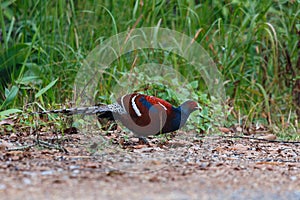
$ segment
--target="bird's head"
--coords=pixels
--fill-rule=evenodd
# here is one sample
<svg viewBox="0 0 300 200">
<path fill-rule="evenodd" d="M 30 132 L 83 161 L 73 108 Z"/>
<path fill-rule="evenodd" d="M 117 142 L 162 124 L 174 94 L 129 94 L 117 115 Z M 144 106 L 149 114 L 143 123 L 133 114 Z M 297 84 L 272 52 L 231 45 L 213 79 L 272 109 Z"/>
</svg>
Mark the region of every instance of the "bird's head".
<svg viewBox="0 0 300 200">
<path fill-rule="evenodd" d="M 189 101 L 186 101 L 182 104 L 180 105 L 181 111 L 182 111 L 186 114 L 188 115 L 193 112 L 197 110 L 202 110 L 202 109 L 198 104 L 197 102 L 191 100 L 187 100 Z"/>
</svg>

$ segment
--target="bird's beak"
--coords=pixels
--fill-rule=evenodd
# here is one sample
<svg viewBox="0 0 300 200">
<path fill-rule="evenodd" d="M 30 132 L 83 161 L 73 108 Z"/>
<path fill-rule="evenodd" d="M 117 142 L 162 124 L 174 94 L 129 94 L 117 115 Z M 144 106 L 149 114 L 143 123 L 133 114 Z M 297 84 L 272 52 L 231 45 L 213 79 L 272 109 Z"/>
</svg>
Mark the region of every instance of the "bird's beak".
<svg viewBox="0 0 300 200">
<path fill-rule="evenodd" d="M 202 107 L 200 106 L 199 106 L 194 109 L 201 111 L 202 111 Z"/>
</svg>

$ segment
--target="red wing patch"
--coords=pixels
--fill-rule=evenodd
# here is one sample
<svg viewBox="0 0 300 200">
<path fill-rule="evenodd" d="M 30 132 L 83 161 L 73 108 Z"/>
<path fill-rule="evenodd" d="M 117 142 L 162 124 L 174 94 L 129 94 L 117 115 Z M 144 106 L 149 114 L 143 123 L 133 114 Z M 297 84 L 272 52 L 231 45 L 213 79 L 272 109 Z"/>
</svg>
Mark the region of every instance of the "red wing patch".
<svg viewBox="0 0 300 200">
<path fill-rule="evenodd" d="M 162 99 L 152 96 L 143 95 L 146 100 L 150 102 L 150 103 L 154 105 L 155 104 L 160 104 L 164 106 L 167 110 L 170 110 L 172 107 L 172 105 L 168 102 Z"/>
</svg>

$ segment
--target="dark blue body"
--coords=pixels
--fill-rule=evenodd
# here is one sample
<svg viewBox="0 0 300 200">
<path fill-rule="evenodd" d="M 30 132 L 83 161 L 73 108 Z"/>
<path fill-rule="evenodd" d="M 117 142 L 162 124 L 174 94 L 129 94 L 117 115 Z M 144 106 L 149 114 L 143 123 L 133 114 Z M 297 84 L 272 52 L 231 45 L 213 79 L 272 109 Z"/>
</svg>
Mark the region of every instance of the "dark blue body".
<svg viewBox="0 0 300 200">
<path fill-rule="evenodd" d="M 167 109 L 172 109 L 167 111 L 167 118 L 165 123 L 161 131 L 162 133 L 166 133 L 175 131 L 182 127 L 186 122 L 189 115 L 189 113 L 187 114 L 181 110 L 181 106 L 177 107 L 171 106 L 172 107 Z M 139 100 L 140 103 L 149 110 L 151 109 L 151 112 L 159 112 L 159 110 L 155 108 L 153 110 L 152 104 L 143 97 L 142 96 Z M 152 106 L 152 110 L 151 108 Z"/>
</svg>

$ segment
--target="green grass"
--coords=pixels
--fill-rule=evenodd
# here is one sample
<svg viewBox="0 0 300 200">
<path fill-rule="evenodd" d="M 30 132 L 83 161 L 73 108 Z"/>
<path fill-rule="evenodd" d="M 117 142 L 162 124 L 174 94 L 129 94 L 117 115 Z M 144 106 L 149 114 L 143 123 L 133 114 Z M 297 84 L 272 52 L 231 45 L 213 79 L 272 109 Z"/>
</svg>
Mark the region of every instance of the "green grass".
<svg viewBox="0 0 300 200">
<path fill-rule="evenodd" d="M 237 124 L 249 125 L 259 123 L 277 127 L 276 132 L 292 138 L 300 138 L 297 133 L 300 114 L 300 102 L 297 98 L 300 94 L 299 66 L 300 62 L 299 46 L 300 42 L 300 4 L 296 1 L 227 1 L 223 2 L 215 1 L 198 1 L 190 0 L 183 1 L 173 0 L 147 1 L 143 0 L 131 1 L 110 0 L 66 1 L 48 1 L 44 0 L 34 1 L 24 1 L 2 0 L 0 12 L 1 39 L 0 44 L 0 111 L 16 108 L 21 110 L 33 102 L 37 102 L 40 106 L 46 109 L 58 107 L 72 100 L 73 94 L 73 85 L 76 73 L 91 50 L 104 41 L 115 34 L 135 28 L 159 26 L 178 31 L 192 37 L 199 33 L 196 39 L 210 55 L 213 59 L 224 78 L 226 93 L 231 102 L 228 108 L 233 107 L 230 112 L 226 112 L 223 116 L 226 120 L 226 126 Z M 118 83 L 111 75 L 118 77 L 131 72 L 134 59 L 138 57 L 136 65 L 155 62 L 172 66 L 187 78 L 194 86 L 199 101 L 207 106 L 202 114 L 207 120 L 198 122 L 201 129 L 206 130 L 217 124 L 214 119 L 221 110 L 219 105 L 214 105 L 209 96 L 204 96 L 208 93 L 200 74 L 196 72 L 190 73 L 186 62 L 174 54 L 165 55 L 161 52 L 153 52 L 149 49 L 123 56 L 112 64 L 95 94 L 97 101 L 110 102 L 110 91 Z M 155 93 L 166 99 L 179 103 L 174 94 L 174 90 L 158 84 L 153 86 L 147 93 Z"/>
</svg>

